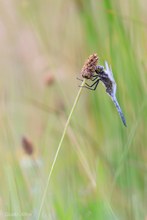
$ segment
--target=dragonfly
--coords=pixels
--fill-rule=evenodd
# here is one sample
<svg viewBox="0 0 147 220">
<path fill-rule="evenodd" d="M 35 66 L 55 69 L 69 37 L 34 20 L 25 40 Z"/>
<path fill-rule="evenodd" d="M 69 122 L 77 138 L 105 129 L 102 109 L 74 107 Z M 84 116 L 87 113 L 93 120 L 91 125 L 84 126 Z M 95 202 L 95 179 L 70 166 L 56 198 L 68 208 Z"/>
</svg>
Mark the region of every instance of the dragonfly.
<svg viewBox="0 0 147 220">
<path fill-rule="evenodd" d="M 95 69 L 95 74 L 93 74 L 89 80 L 93 81 L 92 82 L 92 84 L 90 86 L 87 82 L 83 87 L 84 87 L 91 90 L 96 90 L 97 87 L 100 81 L 102 82 L 106 89 L 107 94 L 110 96 L 117 110 L 124 125 L 125 126 L 127 126 L 125 118 L 120 106 L 117 100 L 116 95 L 116 90 L 117 86 L 115 81 L 114 78 L 113 73 L 111 67 L 110 68 L 106 60 L 105 63 L 105 69 L 103 66 L 97 65 Z"/>
</svg>

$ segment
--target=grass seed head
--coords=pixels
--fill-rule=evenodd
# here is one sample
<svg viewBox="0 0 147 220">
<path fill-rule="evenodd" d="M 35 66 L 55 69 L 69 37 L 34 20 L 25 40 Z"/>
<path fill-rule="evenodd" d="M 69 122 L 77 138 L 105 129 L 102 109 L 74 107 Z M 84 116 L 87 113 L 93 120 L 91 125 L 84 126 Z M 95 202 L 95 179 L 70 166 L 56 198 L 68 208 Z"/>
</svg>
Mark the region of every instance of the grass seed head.
<svg viewBox="0 0 147 220">
<path fill-rule="evenodd" d="M 53 75 L 49 73 L 49 75 L 48 73 L 44 79 L 44 83 L 47 87 L 48 86 L 52 85 L 55 81 L 55 79 Z"/>
<path fill-rule="evenodd" d="M 26 137 L 22 137 L 22 146 L 24 150 L 25 153 L 29 155 L 32 155 L 34 151 L 34 148 L 32 142 Z"/>
<path fill-rule="evenodd" d="M 88 59 L 86 61 L 81 71 L 81 73 L 82 77 L 87 79 L 91 79 L 94 74 L 94 72 L 95 72 L 98 59 L 98 57 L 96 53 L 91 55 L 90 55 Z"/>
</svg>

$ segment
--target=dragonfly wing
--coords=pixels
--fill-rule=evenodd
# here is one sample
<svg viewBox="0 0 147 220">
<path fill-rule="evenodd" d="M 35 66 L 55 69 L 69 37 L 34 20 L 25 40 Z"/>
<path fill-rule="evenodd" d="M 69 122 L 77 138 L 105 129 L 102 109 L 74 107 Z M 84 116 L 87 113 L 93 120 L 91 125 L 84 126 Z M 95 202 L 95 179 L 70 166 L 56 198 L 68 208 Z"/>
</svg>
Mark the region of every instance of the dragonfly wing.
<svg viewBox="0 0 147 220">
<path fill-rule="evenodd" d="M 106 72 L 108 76 L 112 83 L 112 88 L 113 86 L 112 91 L 113 91 L 112 96 L 115 96 L 116 92 L 116 90 L 117 86 L 113 76 L 113 73 L 111 67 L 110 68 L 107 62 L 108 61 L 105 61 L 105 64 Z"/>
<path fill-rule="evenodd" d="M 109 77 L 112 81 L 115 81 L 113 75 L 112 71 L 107 62 L 108 61 L 105 61 L 105 65 L 106 71 Z"/>
</svg>

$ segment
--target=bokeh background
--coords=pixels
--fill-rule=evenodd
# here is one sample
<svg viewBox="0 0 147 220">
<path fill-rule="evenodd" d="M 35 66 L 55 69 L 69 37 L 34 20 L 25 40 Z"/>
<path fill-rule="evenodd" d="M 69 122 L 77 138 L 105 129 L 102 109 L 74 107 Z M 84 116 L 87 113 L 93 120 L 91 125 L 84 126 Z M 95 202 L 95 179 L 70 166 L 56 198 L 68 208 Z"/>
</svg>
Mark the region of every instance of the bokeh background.
<svg viewBox="0 0 147 220">
<path fill-rule="evenodd" d="M 80 83 L 76 78 L 80 72 L 83 64 L 90 54 L 97 53 L 99 57 L 99 64 L 103 66 L 106 59 L 112 67 L 117 84 L 117 97 L 125 115 L 127 123 L 127 128 L 124 127 L 110 98 L 106 95 L 104 87 L 100 84 L 95 92 L 83 89 L 80 99 L 75 111 L 54 168 L 42 210 L 41 219 L 62 220 L 95 220 L 99 219 L 110 220 L 147 220 L 147 214 L 147 85 L 147 8 L 145 0 L 133 0 L 127 1 L 113 0 L 69 0 L 31 0 L 3 0 L 0 4 L 0 219 L 37 219 L 38 213 L 47 179 L 67 118 L 79 88 Z"/>
</svg>

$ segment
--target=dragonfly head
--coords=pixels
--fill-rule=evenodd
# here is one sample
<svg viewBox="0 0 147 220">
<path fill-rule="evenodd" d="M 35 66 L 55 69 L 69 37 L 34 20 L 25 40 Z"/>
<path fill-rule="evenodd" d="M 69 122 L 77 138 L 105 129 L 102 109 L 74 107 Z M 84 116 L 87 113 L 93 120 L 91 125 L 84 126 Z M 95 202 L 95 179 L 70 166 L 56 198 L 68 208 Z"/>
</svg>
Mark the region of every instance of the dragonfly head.
<svg viewBox="0 0 147 220">
<path fill-rule="evenodd" d="M 97 66 L 96 67 L 96 71 L 95 69 L 96 73 L 102 73 L 104 71 L 104 67 L 99 65 Z"/>
</svg>

